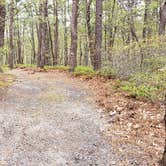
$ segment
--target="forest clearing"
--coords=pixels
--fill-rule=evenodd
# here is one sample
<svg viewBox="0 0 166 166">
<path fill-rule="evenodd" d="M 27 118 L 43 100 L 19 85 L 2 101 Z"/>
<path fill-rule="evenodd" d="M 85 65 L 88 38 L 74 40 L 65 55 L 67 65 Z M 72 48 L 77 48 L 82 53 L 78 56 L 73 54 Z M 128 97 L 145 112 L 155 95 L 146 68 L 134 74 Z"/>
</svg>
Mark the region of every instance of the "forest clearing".
<svg viewBox="0 0 166 166">
<path fill-rule="evenodd" d="M 165 33 L 166 19 L 166 0 L 160 0 L 45 0 L 0 0 L 0 166 L 78 166 L 166 166 L 166 138 L 165 134 L 166 120 L 166 37 Z"/>
</svg>

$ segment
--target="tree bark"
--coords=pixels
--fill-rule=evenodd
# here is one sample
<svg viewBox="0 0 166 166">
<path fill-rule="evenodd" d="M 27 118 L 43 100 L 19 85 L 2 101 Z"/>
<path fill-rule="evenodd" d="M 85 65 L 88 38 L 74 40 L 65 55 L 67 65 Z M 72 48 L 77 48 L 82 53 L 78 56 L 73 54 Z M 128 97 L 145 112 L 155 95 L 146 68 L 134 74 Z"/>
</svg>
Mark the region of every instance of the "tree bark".
<svg viewBox="0 0 166 166">
<path fill-rule="evenodd" d="M 22 52 L 21 41 L 20 33 L 20 29 L 18 26 L 18 30 L 17 34 L 18 32 L 17 36 L 18 35 L 17 39 L 18 37 L 17 42 L 17 56 L 18 54 L 17 61 L 18 64 L 23 64 Z"/>
<path fill-rule="evenodd" d="M 32 21 L 31 26 L 31 38 L 32 42 L 31 42 L 33 53 L 31 62 L 33 63 L 31 64 L 35 64 L 36 62 L 36 49 L 35 42 L 34 29 L 34 24 Z"/>
<path fill-rule="evenodd" d="M 54 50 L 53 63 L 54 67 L 56 65 L 58 65 L 58 60 L 59 48 L 58 43 L 59 33 L 58 29 L 59 27 L 58 12 L 58 4 L 57 0 L 54 0 L 54 15 L 55 19 L 54 28 Z"/>
<path fill-rule="evenodd" d="M 44 3 L 43 20 L 44 18 L 43 27 L 45 41 L 44 42 L 45 48 L 44 46 L 45 52 L 45 57 L 44 64 L 47 65 L 51 65 L 51 61 L 50 50 L 50 45 L 49 32 L 49 28 L 48 13 L 48 0 L 45 0 Z"/>
<path fill-rule="evenodd" d="M 161 161 L 161 166 L 166 166 L 166 138 L 165 141 L 165 147 L 162 160 Z M 165 111 L 164 121 L 165 125 L 165 133 L 166 131 L 166 95 L 165 97 L 164 103 Z"/>
<path fill-rule="evenodd" d="M 49 20 L 48 21 L 48 28 L 49 34 L 48 32 L 50 43 L 51 55 L 52 59 L 54 55 L 53 40 L 52 37 L 51 28 Z M 49 62 L 49 66 L 51 64 L 52 66 L 53 62 Z"/>
<path fill-rule="evenodd" d="M 47 37 L 46 39 L 47 31 L 47 17 L 46 10 L 48 2 L 47 0 L 43 1 L 45 2 L 40 2 L 39 9 L 39 20 L 38 35 L 38 59 L 37 66 L 41 68 L 44 68 L 45 63 L 46 51 L 46 41 Z"/>
<path fill-rule="evenodd" d="M 23 63 L 22 52 L 21 38 L 20 29 L 20 28 L 19 24 L 20 26 L 19 22 L 19 18 L 17 15 L 17 23 L 18 27 L 17 32 L 17 62 L 18 64 L 22 64 Z"/>
<path fill-rule="evenodd" d="M 115 0 L 113 2 L 112 12 L 111 10 L 111 15 L 109 17 L 109 47 L 112 49 L 114 45 L 115 37 L 117 29 L 117 27 L 113 25 L 113 19 L 116 19 L 114 18 L 115 14 Z"/>
<path fill-rule="evenodd" d="M 64 8 L 64 63 L 66 67 L 68 64 L 68 43 L 67 38 L 68 40 L 67 35 L 68 32 L 67 27 L 67 16 L 66 12 L 67 8 L 66 6 L 66 2 L 65 1 Z"/>
<path fill-rule="evenodd" d="M 14 31 L 14 0 L 11 0 L 10 4 L 9 13 L 10 20 L 8 21 L 10 22 L 9 25 L 9 65 L 10 69 L 13 69 L 14 65 L 14 55 L 13 57 L 14 51 L 14 45 L 13 41 Z"/>
<path fill-rule="evenodd" d="M 88 42 L 84 43 L 84 65 L 87 66 L 88 66 L 89 62 L 89 55 Z"/>
<path fill-rule="evenodd" d="M 99 70 L 101 67 L 101 57 L 102 41 L 102 14 L 103 10 L 102 7 L 103 3 L 102 5 L 103 0 L 96 0 L 96 18 L 95 33 L 95 47 L 94 62 L 94 70 Z"/>
<path fill-rule="evenodd" d="M 152 30 L 150 23 L 151 18 L 150 11 L 149 7 L 151 3 L 151 0 L 145 0 L 145 6 L 144 19 L 144 23 L 143 34 L 143 38 L 149 38 L 151 36 Z"/>
<path fill-rule="evenodd" d="M 159 35 L 165 35 L 165 31 L 166 19 L 166 0 L 160 8 L 160 18 L 159 31 Z"/>
<path fill-rule="evenodd" d="M 88 34 L 88 40 L 90 53 L 90 57 L 92 66 L 94 66 L 94 44 L 95 46 L 94 38 L 92 33 L 91 20 L 91 8 L 92 0 L 86 0 L 86 22 Z"/>
<path fill-rule="evenodd" d="M 0 5 L 0 48 L 3 47 L 4 43 L 4 39 L 5 25 L 6 10 L 5 6 L 6 2 L 5 0 L 1 0 Z"/>
<path fill-rule="evenodd" d="M 79 65 L 82 65 L 82 58 L 83 54 L 82 49 L 82 43 L 81 38 L 79 42 L 80 54 L 79 61 Z"/>
<path fill-rule="evenodd" d="M 70 56 L 69 62 L 70 68 L 70 70 L 72 73 L 77 65 L 77 37 L 78 39 L 77 34 L 77 23 L 78 19 L 77 21 L 78 17 L 78 6 L 79 0 L 72 0 L 72 11 L 71 26 L 71 41 Z"/>
</svg>

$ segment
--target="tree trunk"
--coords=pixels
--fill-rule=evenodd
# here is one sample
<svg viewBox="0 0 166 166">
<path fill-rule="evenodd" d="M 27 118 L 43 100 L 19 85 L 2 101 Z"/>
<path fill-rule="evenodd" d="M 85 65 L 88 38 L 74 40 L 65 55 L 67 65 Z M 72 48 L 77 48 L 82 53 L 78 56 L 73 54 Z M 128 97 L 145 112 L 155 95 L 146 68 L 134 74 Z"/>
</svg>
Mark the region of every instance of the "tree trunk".
<svg viewBox="0 0 166 166">
<path fill-rule="evenodd" d="M 44 68 L 45 61 L 46 51 L 46 41 L 47 37 L 46 39 L 47 29 L 47 16 L 46 12 L 47 4 L 47 0 L 43 1 L 45 2 L 40 2 L 39 11 L 39 21 L 38 36 L 38 59 L 37 66 L 41 68 Z"/>
<path fill-rule="evenodd" d="M 49 20 L 48 21 L 48 27 L 49 35 L 48 33 L 49 37 L 50 43 L 51 55 L 52 59 L 54 55 L 54 51 L 53 48 L 54 50 L 53 46 L 53 42 L 52 37 L 51 28 Z M 53 63 L 54 62 L 50 62 L 48 63 L 52 65 Z"/>
<path fill-rule="evenodd" d="M 89 60 L 89 55 L 88 42 L 84 43 L 84 65 L 87 66 L 88 66 Z"/>
<path fill-rule="evenodd" d="M 44 0 L 43 5 L 43 33 L 42 31 L 43 37 L 43 42 L 42 42 L 43 44 L 42 49 L 44 61 L 44 65 L 49 65 L 50 63 L 50 56 L 49 52 L 50 54 L 49 45 L 49 40 L 48 31 L 49 33 L 48 26 L 48 0 Z"/>
<path fill-rule="evenodd" d="M 114 45 L 116 30 L 117 32 L 117 27 L 113 25 L 113 19 L 116 19 L 114 18 L 115 14 L 115 0 L 113 2 L 112 12 L 111 10 L 111 15 L 109 17 L 109 29 L 108 27 L 109 31 L 109 47 L 112 49 Z"/>
<path fill-rule="evenodd" d="M 78 39 L 77 34 L 77 27 L 78 11 L 78 6 L 79 0 L 72 0 L 72 11 L 71 26 L 71 43 L 70 56 L 69 63 L 70 67 L 70 71 L 73 72 L 77 64 L 77 37 Z"/>
<path fill-rule="evenodd" d="M 39 17 L 39 25 L 36 24 L 37 33 L 38 43 L 38 47 L 37 60 L 37 67 L 40 67 L 41 59 L 41 39 L 42 41 L 41 28 L 42 28 L 41 25 L 42 27 L 41 20 Z"/>
<path fill-rule="evenodd" d="M 82 45 L 81 38 L 79 44 L 80 52 L 79 65 L 82 65 L 82 58 L 83 54 L 82 49 Z"/>
<path fill-rule="evenodd" d="M 17 32 L 17 64 L 22 64 L 23 63 L 22 52 L 21 38 L 20 29 L 20 27 L 19 24 L 20 26 L 19 22 L 19 18 L 17 15 L 17 23 L 18 27 Z"/>
<path fill-rule="evenodd" d="M 14 55 L 13 57 L 14 51 L 14 45 L 13 41 L 14 29 L 14 0 L 11 0 L 10 4 L 9 13 L 10 20 L 9 27 L 9 65 L 10 69 L 13 69 L 14 65 Z"/>
<path fill-rule="evenodd" d="M 149 7 L 151 3 L 151 0 L 145 0 L 145 6 L 144 19 L 144 23 L 143 34 L 143 38 L 147 38 L 151 36 L 152 31 L 150 23 L 151 18 L 150 11 Z"/>
<path fill-rule="evenodd" d="M 68 46 L 67 35 L 68 35 L 67 32 L 68 34 L 67 27 L 67 17 L 66 13 L 67 7 L 66 8 L 66 3 L 65 1 L 64 10 L 64 63 L 66 67 L 68 64 Z"/>
<path fill-rule="evenodd" d="M 165 31 L 166 19 L 166 0 L 160 8 L 160 18 L 159 31 L 159 35 L 165 35 Z"/>
<path fill-rule="evenodd" d="M 161 162 L 161 166 L 166 166 L 166 137 L 165 140 L 165 147 L 162 160 Z M 165 113 L 164 119 L 165 127 L 165 133 L 166 131 L 166 95 L 165 97 L 164 103 Z"/>
<path fill-rule="evenodd" d="M 22 52 L 21 41 L 20 32 L 20 28 L 18 28 L 18 32 L 16 33 L 18 33 L 17 46 L 17 56 L 18 54 L 17 58 L 17 62 L 18 64 L 22 64 L 23 63 Z"/>
<path fill-rule="evenodd" d="M 58 12 L 58 4 L 57 0 L 54 0 L 54 15 L 55 19 L 54 30 L 54 50 L 53 63 L 54 67 L 56 65 L 58 65 L 58 60 L 59 48 L 58 43 L 59 33 L 58 29 L 59 27 Z"/>
<path fill-rule="evenodd" d="M 45 48 L 45 59 L 44 64 L 47 65 L 51 65 L 51 61 L 50 50 L 50 45 L 49 32 L 49 28 L 48 13 L 48 0 L 45 0 L 44 4 L 43 19 L 44 19 L 43 26 L 44 36 L 45 40 L 43 44 L 45 45 L 44 50 Z"/>
<path fill-rule="evenodd" d="M 91 8 L 92 0 L 86 0 L 86 22 L 88 34 L 88 40 L 90 53 L 90 57 L 92 66 L 94 66 L 94 44 L 95 44 L 92 32 L 91 23 Z"/>
<path fill-rule="evenodd" d="M 1 49 L 4 45 L 4 39 L 5 25 L 6 10 L 5 6 L 6 2 L 5 0 L 1 0 L 0 5 L 0 47 Z M 0 52 L 0 66 L 3 62 L 3 56 Z M 2 69 L 0 68 L 1 71 L 0 72 L 2 72 Z"/>
<path fill-rule="evenodd" d="M 32 64 L 35 64 L 36 62 L 36 49 L 35 42 L 34 29 L 34 24 L 32 21 L 31 26 L 31 38 L 32 42 L 31 43 L 33 52 L 32 59 Z"/>
<path fill-rule="evenodd" d="M 101 57 L 102 41 L 102 14 L 103 10 L 102 7 L 103 3 L 102 5 L 103 0 L 96 0 L 96 18 L 95 33 L 95 47 L 94 62 L 94 70 L 99 70 L 101 67 Z"/>
<path fill-rule="evenodd" d="M 4 39 L 5 25 L 6 10 L 5 6 L 6 2 L 5 0 L 1 0 L 0 5 L 0 48 L 3 47 L 4 43 Z"/>
</svg>

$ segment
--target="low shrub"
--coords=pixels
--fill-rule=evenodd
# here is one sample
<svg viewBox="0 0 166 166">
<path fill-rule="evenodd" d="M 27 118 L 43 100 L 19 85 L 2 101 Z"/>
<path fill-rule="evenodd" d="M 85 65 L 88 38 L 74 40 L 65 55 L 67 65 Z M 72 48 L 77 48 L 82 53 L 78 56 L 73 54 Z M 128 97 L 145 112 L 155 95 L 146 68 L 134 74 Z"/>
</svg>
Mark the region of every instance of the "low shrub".
<svg viewBox="0 0 166 166">
<path fill-rule="evenodd" d="M 130 96 L 138 98 L 147 98 L 151 100 L 163 100 L 164 98 L 165 93 L 166 89 L 166 70 L 160 71 L 159 70 L 151 73 L 140 73 L 133 76 L 127 81 L 122 81 L 120 86 L 120 90 L 121 89 L 125 91 L 129 92 Z"/>
<path fill-rule="evenodd" d="M 87 76 L 91 77 L 95 75 L 95 70 L 94 72 L 93 68 L 85 66 L 78 66 L 75 68 L 74 75 L 75 76 Z"/>
<path fill-rule="evenodd" d="M 45 66 L 45 69 L 52 70 L 57 70 L 64 71 L 68 71 L 69 70 L 69 66 L 65 66 L 61 65 L 62 66 Z"/>
<path fill-rule="evenodd" d="M 103 67 L 101 70 L 96 73 L 97 75 L 103 77 L 107 79 L 111 79 L 116 77 L 116 73 L 114 69 L 109 67 Z"/>
<path fill-rule="evenodd" d="M 28 67 L 32 68 L 36 68 L 36 65 L 34 64 L 18 64 L 17 63 L 16 68 L 18 67 L 19 68 L 24 68 Z"/>
</svg>

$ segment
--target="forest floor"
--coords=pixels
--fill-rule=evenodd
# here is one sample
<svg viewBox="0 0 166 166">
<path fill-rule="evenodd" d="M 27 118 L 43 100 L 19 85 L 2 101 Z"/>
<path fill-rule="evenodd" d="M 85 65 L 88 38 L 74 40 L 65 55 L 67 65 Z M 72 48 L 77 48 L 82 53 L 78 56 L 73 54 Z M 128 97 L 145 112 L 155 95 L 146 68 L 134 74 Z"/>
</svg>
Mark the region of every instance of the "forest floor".
<svg viewBox="0 0 166 166">
<path fill-rule="evenodd" d="M 118 91 L 113 88 L 111 88 L 115 81 L 108 82 L 103 79 L 99 80 L 94 79 L 88 80 L 72 77 L 69 73 L 55 71 L 51 72 L 35 72 L 30 70 L 17 69 L 7 72 L 14 76 L 14 81 L 12 86 L 8 88 L 6 95 L 1 99 L 0 104 L 0 165 L 7 165 L 11 166 L 15 165 L 22 166 L 32 165 L 36 166 L 40 165 L 49 166 L 73 165 L 88 166 L 138 166 L 157 166 L 162 154 L 164 145 L 164 126 L 162 123 L 164 112 L 160 104 L 153 104 L 149 102 L 137 101 L 134 99 L 128 98 L 127 94 Z"/>
</svg>

